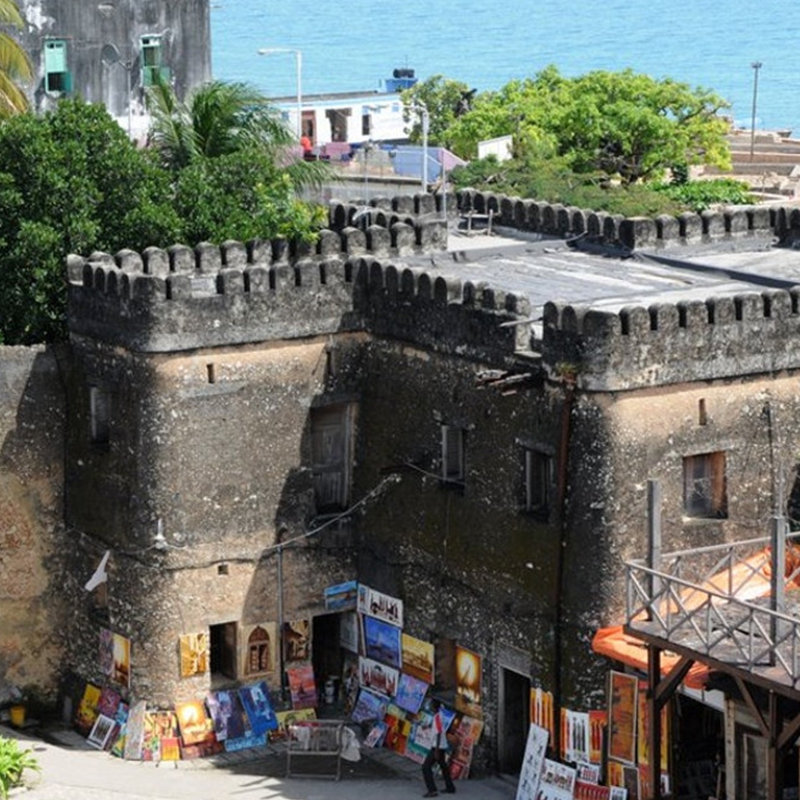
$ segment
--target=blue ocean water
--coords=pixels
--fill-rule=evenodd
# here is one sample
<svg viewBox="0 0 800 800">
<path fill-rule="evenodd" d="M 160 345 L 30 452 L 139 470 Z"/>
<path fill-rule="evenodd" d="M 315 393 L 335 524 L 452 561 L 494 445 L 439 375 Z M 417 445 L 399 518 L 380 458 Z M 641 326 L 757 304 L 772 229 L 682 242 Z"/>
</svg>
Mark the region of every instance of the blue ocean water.
<svg viewBox="0 0 800 800">
<path fill-rule="evenodd" d="M 512 79 L 530 76 L 549 64 L 555 64 L 564 75 L 575 76 L 594 69 L 617 70 L 625 68 L 712 89 L 733 104 L 730 112 L 737 126 L 750 129 L 754 89 L 754 61 L 763 64 L 758 73 L 756 127 L 793 130 L 800 137 L 800 49 L 796 38 L 800 32 L 800 3 L 754 2 L 748 0 L 575 0 L 567 5 L 526 0 L 500 4 L 483 0 L 405 0 L 388 4 L 355 0 L 340 4 L 304 4 L 289 0 L 211 0 L 213 74 L 220 79 L 252 82 L 270 96 L 292 95 L 296 90 L 295 60 L 290 54 L 257 55 L 258 48 L 290 48 L 302 50 L 302 93 L 372 90 L 397 67 L 412 67 L 421 80 L 435 73 L 463 81 L 480 90 L 497 88 Z"/>
</svg>

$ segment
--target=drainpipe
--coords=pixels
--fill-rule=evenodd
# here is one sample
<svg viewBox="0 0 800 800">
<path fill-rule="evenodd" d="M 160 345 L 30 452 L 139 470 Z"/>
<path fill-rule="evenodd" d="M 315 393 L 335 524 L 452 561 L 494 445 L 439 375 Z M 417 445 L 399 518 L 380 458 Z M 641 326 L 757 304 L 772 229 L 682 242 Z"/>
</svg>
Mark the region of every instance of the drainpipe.
<svg viewBox="0 0 800 800">
<path fill-rule="evenodd" d="M 556 759 L 561 751 L 561 717 L 562 695 L 561 667 L 563 648 L 563 591 L 567 529 L 566 514 L 566 496 L 571 428 L 571 415 L 574 404 L 575 386 L 575 372 L 565 371 L 560 375 L 564 391 L 564 395 L 561 413 L 558 461 L 557 500 L 558 512 L 560 516 L 559 525 L 559 541 L 556 559 L 555 611 L 554 618 L 554 734 L 553 749 Z"/>
</svg>

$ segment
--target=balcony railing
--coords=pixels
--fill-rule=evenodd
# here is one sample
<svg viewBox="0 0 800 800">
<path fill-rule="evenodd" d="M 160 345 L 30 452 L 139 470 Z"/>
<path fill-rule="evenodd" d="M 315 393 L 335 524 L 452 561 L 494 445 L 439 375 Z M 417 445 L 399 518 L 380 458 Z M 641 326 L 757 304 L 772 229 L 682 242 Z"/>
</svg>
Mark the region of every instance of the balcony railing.
<svg viewBox="0 0 800 800">
<path fill-rule="evenodd" d="M 661 556 L 659 569 L 651 568 L 642 560 L 626 562 L 626 623 L 629 630 L 643 633 L 722 663 L 753 671 L 768 673 L 773 679 L 796 687 L 800 681 L 800 620 L 787 608 L 800 608 L 800 550 L 787 536 L 783 592 L 788 601 L 781 610 L 773 608 L 771 539 L 767 538 L 678 552 Z"/>
</svg>

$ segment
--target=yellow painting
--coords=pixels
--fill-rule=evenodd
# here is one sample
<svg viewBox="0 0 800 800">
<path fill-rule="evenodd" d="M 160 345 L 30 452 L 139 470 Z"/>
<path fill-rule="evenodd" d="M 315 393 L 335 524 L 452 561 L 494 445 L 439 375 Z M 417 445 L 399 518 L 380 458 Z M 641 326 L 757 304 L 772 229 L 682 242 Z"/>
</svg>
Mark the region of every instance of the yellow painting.
<svg viewBox="0 0 800 800">
<path fill-rule="evenodd" d="M 207 673 L 209 657 L 209 645 L 207 633 L 180 635 L 179 645 L 180 653 L 180 672 L 182 678 Z"/>
<path fill-rule="evenodd" d="M 433 644 L 403 633 L 401 638 L 402 660 L 402 671 L 429 684 L 434 683 L 434 648 Z"/>
<path fill-rule="evenodd" d="M 456 709 L 480 717 L 482 669 L 481 657 L 477 654 L 460 646 L 456 646 Z"/>
</svg>

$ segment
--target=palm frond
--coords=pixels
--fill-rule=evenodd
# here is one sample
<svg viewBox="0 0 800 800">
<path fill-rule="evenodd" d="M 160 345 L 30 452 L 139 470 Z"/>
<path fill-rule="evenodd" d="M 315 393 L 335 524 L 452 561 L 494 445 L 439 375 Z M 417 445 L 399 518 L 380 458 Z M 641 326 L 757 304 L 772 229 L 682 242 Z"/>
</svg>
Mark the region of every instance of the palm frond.
<svg viewBox="0 0 800 800">
<path fill-rule="evenodd" d="M 0 24 L 9 25 L 20 28 L 24 27 L 24 21 L 14 0 L 0 0 Z"/>
</svg>

